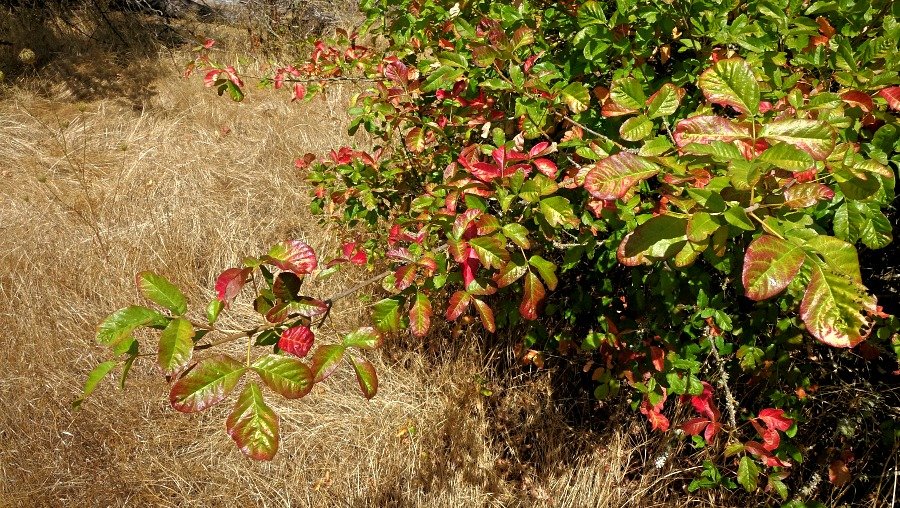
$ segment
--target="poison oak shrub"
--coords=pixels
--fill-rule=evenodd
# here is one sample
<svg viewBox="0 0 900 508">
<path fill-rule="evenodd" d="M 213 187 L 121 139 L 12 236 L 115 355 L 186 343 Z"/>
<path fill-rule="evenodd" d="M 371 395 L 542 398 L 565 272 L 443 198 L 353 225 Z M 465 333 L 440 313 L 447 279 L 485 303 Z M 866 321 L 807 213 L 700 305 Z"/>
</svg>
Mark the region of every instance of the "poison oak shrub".
<svg viewBox="0 0 900 508">
<path fill-rule="evenodd" d="M 324 268 L 303 242 L 286 242 L 221 274 L 204 323 L 188 320 L 182 293 L 154 273 L 138 274 L 140 290 L 169 314 L 134 306 L 113 313 L 100 327 L 98 339 L 119 355 L 92 373 L 85 393 L 117 365 L 126 373 L 141 351 L 130 333 L 140 325 L 161 330 L 156 362 L 172 383 L 171 404 L 180 411 L 199 411 L 222 401 L 247 377 L 226 427 L 243 452 L 254 458 L 270 459 L 278 447 L 277 416 L 266 406 L 262 386 L 287 398 L 302 397 L 347 358 L 366 398 L 376 394 L 377 374 L 356 351 L 377 347 L 385 333 L 425 336 L 436 318 L 461 326 L 520 331 L 522 361 L 543 365 L 543 351 L 557 350 L 591 371 L 597 399 L 629 402 L 656 429 L 690 441 L 704 467 L 688 488 L 737 488 L 800 505 L 820 491 L 812 478 L 828 474 L 831 500 L 886 493 L 878 482 L 877 449 L 897 449 L 896 394 L 877 392 L 897 381 L 898 320 L 881 308 L 861 277 L 857 246 L 878 250 L 892 242 L 893 226 L 884 213 L 894 200 L 895 174 L 900 158 L 899 4 L 891 2 L 632 2 L 513 2 L 408 0 L 390 3 L 363 2 L 368 21 L 361 32 L 316 42 L 308 62 L 276 68 L 260 83 L 289 91 L 293 101 L 305 101 L 337 80 L 364 84 L 350 108 L 352 134 L 363 128 L 376 143 L 370 151 L 338 146 L 322 161 L 309 154 L 296 162 L 315 186 L 314 207 L 323 217 L 367 230 Z M 333 344 L 315 346 L 314 328 L 327 317 L 332 302 L 359 288 L 322 300 L 301 294 L 303 277 L 323 276 L 347 263 L 392 266 L 375 278 L 390 295 L 373 305 L 372 324 Z M 819 388 L 858 380 L 874 393 L 861 418 L 823 414 Z M 203 69 L 207 85 L 242 101 L 245 87 L 237 69 L 215 62 L 211 40 L 188 70 Z M 217 316 L 252 282 L 254 305 L 266 323 L 251 330 L 223 331 L 216 327 Z M 239 359 L 205 350 L 231 340 L 246 340 L 247 355 Z M 672 422 L 677 405 L 690 407 L 691 418 Z M 362 34 L 381 36 L 377 49 L 362 44 Z M 797 475 L 812 453 L 816 460 Z"/>
</svg>

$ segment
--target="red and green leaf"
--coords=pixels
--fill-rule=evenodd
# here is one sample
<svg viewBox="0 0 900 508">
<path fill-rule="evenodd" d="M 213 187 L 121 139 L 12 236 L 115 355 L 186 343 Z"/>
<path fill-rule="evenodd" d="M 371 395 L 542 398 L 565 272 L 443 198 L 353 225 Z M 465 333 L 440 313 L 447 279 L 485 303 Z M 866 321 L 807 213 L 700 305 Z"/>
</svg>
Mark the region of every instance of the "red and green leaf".
<svg viewBox="0 0 900 508">
<path fill-rule="evenodd" d="M 651 218 L 637 227 L 622 240 L 617 251 L 617 257 L 620 263 L 627 266 L 637 266 L 643 264 L 651 264 L 656 261 L 668 259 L 676 255 L 684 245 L 687 240 L 686 232 L 687 226 L 687 219 L 670 215 L 658 215 Z"/>
<path fill-rule="evenodd" d="M 741 58 L 732 58 L 719 61 L 700 75 L 698 84 L 709 102 L 726 106 L 731 106 L 743 113 L 754 115 L 758 113 L 760 101 L 760 90 L 759 85 L 749 64 Z"/>
<path fill-rule="evenodd" d="M 781 142 L 786 143 L 806 152 L 815 160 L 825 160 L 831 153 L 835 146 L 836 133 L 833 127 L 823 121 L 810 119 L 788 118 L 763 124 L 759 132 L 759 136 L 771 142 Z"/>
<path fill-rule="evenodd" d="M 818 340 L 833 347 L 852 347 L 865 340 L 866 335 L 862 330 L 869 325 L 868 320 L 863 316 L 862 311 L 875 311 L 875 299 L 868 294 L 862 284 L 820 262 L 811 262 L 810 267 L 810 279 L 800 307 L 800 315 L 808 331 Z"/>
<path fill-rule="evenodd" d="M 640 182 L 656 175 L 660 170 L 659 166 L 647 159 L 627 152 L 620 152 L 597 163 L 586 176 L 584 186 L 589 193 L 598 199 L 611 200 L 623 197 L 634 186 Z"/>
<path fill-rule="evenodd" d="M 204 410 L 224 400 L 236 386 L 247 369 L 244 365 L 231 357 L 223 354 L 219 354 L 201 361 L 173 384 L 170 390 L 169 400 L 174 409 L 183 412 L 196 412 Z"/>
<path fill-rule="evenodd" d="M 679 121 L 674 129 L 673 136 L 677 146 L 683 148 L 692 143 L 707 144 L 717 141 L 729 143 L 738 140 L 751 138 L 751 132 L 747 125 L 734 122 L 726 118 L 717 116 L 696 116 Z"/>
<path fill-rule="evenodd" d="M 480 237 L 469 240 L 469 244 L 474 251 L 481 263 L 486 267 L 500 269 L 505 262 L 509 260 L 509 253 L 506 249 L 503 241 L 499 238 L 495 236 L 489 236 L 487 237 Z"/>
<path fill-rule="evenodd" d="M 344 356 L 346 350 L 346 346 L 333 344 L 319 346 L 311 358 L 311 369 L 316 383 L 321 382 L 332 374 L 339 365 Z"/>
<path fill-rule="evenodd" d="M 488 332 L 493 333 L 496 331 L 496 325 L 493 311 L 487 303 L 479 299 L 473 299 L 477 311 L 483 326 Z"/>
<path fill-rule="evenodd" d="M 378 386 L 378 379 L 376 369 L 368 360 L 351 356 L 350 360 L 355 372 L 358 384 L 363 395 L 367 399 L 371 399 L 377 394 Z"/>
<path fill-rule="evenodd" d="M 304 242 L 297 240 L 278 243 L 271 248 L 267 256 L 268 261 L 278 268 L 283 270 L 292 272 L 298 275 L 304 275 L 309 274 L 316 269 L 318 263 L 314 250 Z"/>
<path fill-rule="evenodd" d="M 313 374 L 309 367 L 298 359 L 282 355 L 268 354 L 258 359 L 252 364 L 252 368 L 269 388 L 287 399 L 296 399 L 307 395 L 311 390 L 314 384 Z"/>
<path fill-rule="evenodd" d="M 418 292 L 415 297 L 413 304 L 409 311 L 410 327 L 414 336 L 420 338 L 426 336 L 430 328 L 432 312 L 432 305 L 430 300 L 425 293 Z"/>
<path fill-rule="evenodd" d="M 238 446 L 242 453 L 255 460 L 271 460 L 277 452 L 279 445 L 279 428 L 277 415 L 265 402 L 259 386 L 253 382 L 249 382 L 240 395 L 232 411 L 226 421 L 226 430 Z"/>
<path fill-rule="evenodd" d="M 742 279 L 745 290 L 745 295 L 749 298 L 757 301 L 770 298 L 782 292 L 798 274 L 806 258 L 804 250 L 798 246 L 771 235 L 762 235 L 749 245 L 745 254 L 742 275 Z"/>
<path fill-rule="evenodd" d="M 449 301 L 445 316 L 448 321 L 453 321 L 463 314 L 471 303 L 473 298 L 470 294 L 464 291 L 456 291 L 451 297 Z"/>
<path fill-rule="evenodd" d="M 538 309 L 545 297 L 546 293 L 543 285 L 538 278 L 533 272 L 528 271 L 525 276 L 522 301 L 519 307 L 519 311 L 523 318 L 530 320 L 535 320 L 538 316 Z"/>
</svg>

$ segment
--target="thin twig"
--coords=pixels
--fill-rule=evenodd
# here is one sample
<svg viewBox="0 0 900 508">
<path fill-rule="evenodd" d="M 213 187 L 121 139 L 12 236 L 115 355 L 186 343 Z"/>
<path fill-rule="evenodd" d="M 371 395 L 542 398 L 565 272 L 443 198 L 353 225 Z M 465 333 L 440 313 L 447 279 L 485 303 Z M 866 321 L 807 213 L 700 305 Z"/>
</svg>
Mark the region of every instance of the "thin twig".
<svg viewBox="0 0 900 508">
<path fill-rule="evenodd" d="M 726 407 L 728 412 L 729 422 L 732 430 L 737 429 L 736 418 L 736 409 L 737 404 L 728 384 L 729 378 L 717 348 L 712 334 L 707 331 L 707 339 L 709 339 L 711 351 L 717 366 L 719 374 L 719 379 L 718 383 L 725 393 L 726 401 Z"/>
</svg>

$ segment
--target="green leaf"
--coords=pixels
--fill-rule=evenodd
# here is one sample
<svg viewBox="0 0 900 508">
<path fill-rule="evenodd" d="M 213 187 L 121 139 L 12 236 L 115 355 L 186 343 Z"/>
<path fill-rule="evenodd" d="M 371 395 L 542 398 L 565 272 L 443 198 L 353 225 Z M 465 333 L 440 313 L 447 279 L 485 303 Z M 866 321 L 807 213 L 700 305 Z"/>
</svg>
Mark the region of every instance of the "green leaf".
<svg viewBox="0 0 900 508">
<path fill-rule="evenodd" d="M 658 260 L 668 259 L 676 255 L 687 240 L 686 235 L 687 219 L 670 215 L 658 215 L 651 218 L 639 226 L 622 240 L 617 251 L 617 257 L 619 262 L 627 266 L 636 266 L 642 264 L 651 264 Z"/>
<path fill-rule="evenodd" d="M 333 344 L 320 346 L 313 355 L 311 361 L 311 369 L 316 383 L 323 381 L 335 371 L 343 357 L 346 350 L 346 346 Z"/>
<path fill-rule="evenodd" d="M 610 99 L 619 106 L 631 112 L 641 110 L 645 105 L 647 100 L 642 87 L 639 81 L 632 77 L 627 77 L 613 82 L 610 91 Z"/>
<path fill-rule="evenodd" d="M 137 274 L 136 280 L 138 288 L 145 297 L 157 304 L 171 311 L 176 315 L 182 315 L 186 313 L 187 309 L 187 301 L 185 296 L 178 287 L 173 284 L 164 277 L 149 271 L 145 271 Z"/>
<path fill-rule="evenodd" d="M 131 337 L 132 332 L 140 326 L 163 326 L 167 324 L 169 319 L 157 311 L 143 306 L 130 306 L 112 313 L 99 325 L 96 337 L 97 342 L 110 347 L 118 352 L 119 346 L 125 346 L 124 350 L 128 349 L 126 345 Z"/>
<path fill-rule="evenodd" d="M 834 347 L 852 347 L 866 339 L 860 330 L 869 324 L 862 314 L 862 310 L 875 311 L 875 300 L 867 294 L 864 285 L 841 272 L 837 272 L 819 262 L 811 262 L 810 267 L 811 276 L 801 304 L 800 316 L 809 332 L 820 341 Z"/>
<path fill-rule="evenodd" d="M 193 349 L 193 339 L 195 332 L 189 320 L 181 317 L 172 320 L 162 332 L 160 336 L 157 361 L 165 376 L 171 376 L 182 370 L 191 360 Z"/>
<path fill-rule="evenodd" d="M 640 182 L 658 174 L 660 169 L 658 165 L 645 158 L 626 152 L 620 152 L 597 163 L 586 176 L 584 186 L 589 193 L 599 199 L 619 199 L 626 195 L 630 189 Z"/>
<path fill-rule="evenodd" d="M 669 116 L 675 113 L 679 106 L 684 91 L 671 83 L 665 84 L 647 100 L 647 115 L 652 119 Z"/>
<path fill-rule="evenodd" d="M 784 142 L 806 152 L 815 160 L 825 160 L 834 149 L 836 133 L 833 127 L 821 120 L 801 119 L 792 119 L 788 118 L 764 124 L 759 132 L 759 136 L 764 138 L 771 142 Z"/>
<path fill-rule="evenodd" d="M 753 492 L 757 490 L 758 486 L 759 467 L 747 454 L 740 459 L 737 476 L 739 484 L 748 492 Z"/>
<path fill-rule="evenodd" d="M 634 117 L 628 118 L 620 127 L 619 133 L 622 138 L 627 141 L 638 141 L 643 139 L 650 135 L 655 124 L 645 115 L 640 115 Z"/>
<path fill-rule="evenodd" d="M 430 329 L 432 312 L 432 305 L 430 300 L 427 295 L 421 292 L 417 292 L 412 306 L 409 312 L 410 328 L 414 336 L 420 338 L 425 337 Z"/>
<path fill-rule="evenodd" d="M 757 301 L 770 298 L 782 292 L 798 274 L 806 258 L 804 250 L 798 246 L 771 235 L 762 235 L 749 244 L 745 255 L 742 276 L 742 280 L 746 296 L 751 299 Z"/>
<path fill-rule="evenodd" d="M 78 408 L 94 391 L 100 382 L 116 367 L 117 363 L 116 361 L 107 361 L 99 364 L 90 372 L 84 384 L 81 397 L 72 402 L 72 408 Z"/>
<path fill-rule="evenodd" d="M 564 88 L 560 93 L 563 100 L 568 107 L 574 114 L 578 114 L 587 110 L 590 102 L 590 95 L 586 87 L 581 82 L 573 82 Z"/>
<path fill-rule="evenodd" d="M 760 99 L 760 89 L 752 70 L 747 62 L 740 58 L 732 58 L 719 61 L 700 75 L 698 83 L 708 101 L 717 104 L 731 106 L 744 113 L 754 115 L 758 114 Z"/>
<path fill-rule="evenodd" d="M 346 335 L 343 340 L 343 345 L 347 347 L 353 347 L 361 349 L 375 349 L 381 346 L 383 339 L 383 335 L 373 327 L 361 327 L 356 330 Z"/>
<path fill-rule="evenodd" d="M 687 224 L 686 234 L 689 241 L 698 243 L 704 241 L 718 229 L 720 225 L 708 212 L 699 212 L 692 215 Z"/>
<path fill-rule="evenodd" d="M 307 395 L 311 390 L 314 384 L 312 372 L 309 367 L 300 360 L 292 357 L 273 354 L 269 354 L 259 358 L 252 364 L 252 368 L 269 388 L 288 399 L 296 399 Z"/>
<path fill-rule="evenodd" d="M 540 211 L 551 227 L 556 227 L 560 226 L 567 227 L 575 227 L 578 223 L 578 219 L 575 215 L 569 200 L 561 196 L 553 196 L 540 200 Z"/>
<path fill-rule="evenodd" d="M 696 116 L 679 121 L 674 130 L 673 136 L 678 147 L 683 148 L 693 143 L 708 144 L 717 141 L 728 143 L 740 139 L 748 139 L 752 137 L 748 125 L 735 123 L 726 118 L 715 116 Z"/>
<path fill-rule="evenodd" d="M 538 174 L 524 183 L 519 194 L 521 198 L 531 203 L 538 201 L 540 197 L 552 194 L 558 190 L 558 186 L 556 182 L 542 174 Z"/>
<path fill-rule="evenodd" d="M 212 325 L 216 322 L 221 312 L 224 308 L 224 302 L 215 298 L 214 300 L 211 300 L 206 309 L 206 317 L 209 324 Z"/>
<path fill-rule="evenodd" d="M 247 369 L 244 365 L 231 357 L 223 354 L 219 354 L 202 360 L 173 384 L 170 391 L 169 399 L 172 406 L 177 410 L 183 412 L 196 412 L 204 410 L 224 400 L 235 387 Z"/>
<path fill-rule="evenodd" d="M 738 148 L 734 143 L 714 140 L 703 143 L 695 142 L 690 142 L 683 147 L 683 151 L 686 153 L 701 155 L 709 155 L 714 161 L 727 163 L 737 159 L 743 159 L 743 156 Z"/>
<path fill-rule="evenodd" d="M 386 298 L 376 303 L 373 307 L 372 318 L 376 328 L 382 332 L 395 332 L 399 330 L 401 326 L 400 305 L 400 301 L 395 298 Z"/>
<path fill-rule="evenodd" d="M 509 254 L 504 245 L 503 241 L 493 235 L 488 237 L 480 237 L 469 240 L 469 244 L 475 252 L 482 264 L 487 268 L 492 268 L 500 269 L 509 258 Z"/>
<path fill-rule="evenodd" d="M 724 219 L 725 218 L 726 222 L 740 229 L 747 231 L 754 231 L 756 227 L 747 214 L 743 207 L 739 205 L 729 207 L 723 214 Z"/>
<path fill-rule="evenodd" d="M 502 229 L 503 234 L 512 242 L 521 248 L 526 250 L 531 248 L 531 243 L 528 238 L 529 230 L 524 226 L 518 223 L 511 223 L 503 226 Z"/>
<path fill-rule="evenodd" d="M 351 363 L 354 369 L 361 392 L 366 399 L 371 399 L 377 394 L 378 386 L 378 380 L 376 371 L 374 367 L 368 360 L 360 358 L 355 358 L 351 356 Z"/>
<path fill-rule="evenodd" d="M 449 66 L 443 65 L 426 76 L 421 89 L 424 92 L 433 92 L 439 89 L 451 88 L 455 83 L 464 73 L 466 69 L 453 66 Z"/>
<path fill-rule="evenodd" d="M 789 171 L 803 171 L 814 167 L 814 161 L 810 154 L 787 143 L 780 142 L 773 145 L 767 149 L 756 159 Z"/>
<path fill-rule="evenodd" d="M 538 255 L 534 255 L 529 258 L 528 263 L 537 270 L 549 290 L 555 290 L 558 284 L 558 280 L 555 272 L 557 268 L 555 264 Z"/>
<path fill-rule="evenodd" d="M 271 460 L 277 452 L 279 445 L 279 428 L 277 415 L 270 407 L 265 404 L 261 390 L 256 383 L 250 381 L 242 392 L 226 421 L 226 429 L 241 451 L 247 456 L 255 460 Z"/>
</svg>

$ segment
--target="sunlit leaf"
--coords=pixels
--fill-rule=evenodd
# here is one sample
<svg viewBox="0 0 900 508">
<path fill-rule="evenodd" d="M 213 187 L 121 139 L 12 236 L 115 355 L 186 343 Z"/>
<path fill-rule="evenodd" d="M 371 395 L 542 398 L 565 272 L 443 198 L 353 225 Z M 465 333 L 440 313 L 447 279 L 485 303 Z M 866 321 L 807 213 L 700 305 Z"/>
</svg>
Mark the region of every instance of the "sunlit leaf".
<svg viewBox="0 0 900 508">
<path fill-rule="evenodd" d="M 623 140 L 630 141 L 638 141 L 643 139 L 650 135 L 654 126 L 654 122 L 644 115 L 639 115 L 628 119 L 620 126 L 619 133 Z"/>
<path fill-rule="evenodd" d="M 193 339 L 195 332 L 189 320 L 180 317 L 172 320 L 162 332 L 160 337 L 157 362 L 165 375 L 170 376 L 182 370 L 190 362 L 193 351 Z"/>
<path fill-rule="evenodd" d="M 610 99 L 627 112 L 633 112 L 643 108 L 647 100 L 642 87 L 639 81 L 632 77 L 629 77 L 614 81 L 610 89 Z"/>
<path fill-rule="evenodd" d="M 451 321 L 455 320 L 464 313 L 473 300 L 473 297 L 465 291 L 456 291 L 451 297 L 449 301 L 445 316 L 447 320 Z"/>
<path fill-rule="evenodd" d="M 749 245 L 745 254 L 742 275 L 742 280 L 745 290 L 745 295 L 749 298 L 757 301 L 771 298 L 784 290 L 797 275 L 806 257 L 804 250 L 800 247 L 771 235 L 762 235 Z"/>
<path fill-rule="evenodd" d="M 413 304 L 409 311 L 410 327 L 413 335 L 420 338 L 426 336 L 430 328 L 432 312 L 432 305 L 430 300 L 425 293 L 417 292 Z"/>
<path fill-rule="evenodd" d="M 511 257 L 510 261 L 505 264 L 495 276 L 494 279 L 500 289 L 501 288 L 508 286 L 523 276 L 528 270 L 525 260 L 521 255 L 517 253 Z"/>
<path fill-rule="evenodd" d="M 117 363 L 116 361 L 107 361 L 99 364 L 89 373 L 83 387 L 81 396 L 72 403 L 73 408 L 77 408 L 91 395 L 102 380 L 104 378 L 116 367 Z"/>
<path fill-rule="evenodd" d="M 825 160 L 834 148 L 836 133 L 833 127 L 821 120 L 801 119 L 792 119 L 788 118 L 763 124 L 758 135 L 772 142 L 780 141 L 786 143 L 806 152 L 816 160 Z"/>
<path fill-rule="evenodd" d="M 681 99 L 684 94 L 684 90 L 670 83 L 666 83 L 655 93 L 647 100 L 647 114 L 650 119 L 668 116 L 674 114 L 679 107 Z"/>
<path fill-rule="evenodd" d="M 596 198 L 608 200 L 621 198 L 636 184 L 658 174 L 660 167 L 648 159 L 626 152 L 622 152 L 600 161 L 591 169 L 585 180 L 584 186 L 587 191 Z"/>
<path fill-rule="evenodd" d="M 505 247 L 503 242 L 497 236 L 489 236 L 487 237 L 480 237 L 469 240 L 469 244 L 475 252 L 482 264 L 486 267 L 500 269 L 509 258 L 509 254 Z"/>
<path fill-rule="evenodd" d="M 226 304 L 230 303 L 238 295 L 245 284 L 252 270 L 249 268 L 230 268 L 221 273 L 217 278 L 215 284 L 215 288 L 217 295 L 217 299 Z"/>
<path fill-rule="evenodd" d="M 784 142 L 780 142 L 773 145 L 767 149 L 759 156 L 757 160 L 771 164 L 779 168 L 791 171 L 804 171 L 814 166 L 814 161 L 809 153 Z"/>
<path fill-rule="evenodd" d="M 269 388 L 288 399 L 301 398 L 310 392 L 314 384 L 313 375 L 309 367 L 297 358 L 273 354 L 269 354 L 259 358 L 252 364 L 252 368 Z"/>
<path fill-rule="evenodd" d="M 317 266 L 317 259 L 314 251 L 310 246 L 303 242 L 298 240 L 280 242 L 273 246 L 268 253 L 268 259 L 275 266 L 280 269 L 292 272 L 298 275 L 305 275 L 311 273 Z"/>
<path fill-rule="evenodd" d="M 311 369 L 316 383 L 320 382 L 327 378 L 335 371 L 343 357 L 346 350 L 346 346 L 333 344 L 319 346 L 311 358 Z"/>
<path fill-rule="evenodd" d="M 758 486 L 759 467 L 751 457 L 745 454 L 740 460 L 737 474 L 738 482 L 747 492 L 753 492 L 757 490 Z"/>
<path fill-rule="evenodd" d="M 818 263 L 810 263 L 810 279 L 801 304 L 800 315 L 809 332 L 821 342 L 836 347 L 853 347 L 865 339 L 862 329 L 869 324 L 862 314 L 863 310 L 875 310 L 875 299 L 868 295 L 861 284 Z"/>
<path fill-rule="evenodd" d="M 315 339 L 314 334 L 308 326 L 295 326 L 283 331 L 277 344 L 279 349 L 297 357 L 302 358 L 306 357 L 313 345 Z"/>
<path fill-rule="evenodd" d="M 678 147 L 683 148 L 692 143 L 707 144 L 715 141 L 730 142 L 741 139 L 747 139 L 751 137 L 750 128 L 746 125 L 737 123 L 723 117 L 715 116 L 696 116 L 679 121 L 676 125 L 673 136 Z"/>
<path fill-rule="evenodd" d="M 97 342 L 110 347 L 117 351 L 130 339 L 134 330 L 143 326 L 165 326 L 170 319 L 157 311 L 143 306 L 130 306 L 112 313 L 99 325 L 96 337 Z"/>
<path fill-rule="evenodd" d="M 378 330 L 384 332 L 395 332 L 399 330 L 401 326 L 400 305 L 400 301 L 395 298 L 386 298 L 376 303 L 373 307 L 372 318 L 375 325 Z"/>
<path fill-rule="evenodd" d="M 556 227 L 560 226 L 569 227 L 573 227 L 578 224 L 578 220 L 568 199 L 561 196 L 551 196 L 540 201 L 540 211 L 551 227 Z"/>
<path fill-rule="evenodd" d="M 617 251 L 617 257 L 619 262 L 627 266 L 636 266 L 642 264 L 651 264 L 655 261 L 671 258 L 681 249 L 687 240 L 686 235 L 687 219 L 668 215 L 658 215 L 647 220 L 624 238 Z"/>
<path fill-rule="evenodd" d="M 820 201 L 833 199 L 835 193 L 827 186 L 817 182 L 806 182 L 793 185 L 785 190 L 784 196 L 785 198 L 785 205 L 789 207 L 799 209 L 813 206 Z"/>
<path fill-rule="evenodd" d="M 473 299 L 474 303 L 482 324 L 487 331 L 492 333 L 496 331 L 496 327 L 494 314 L 490 306 L 485 302 L 479 299 Z"/>
<path fill-rule="evenodd" d="M 261 390 L 256 383 L 250 382 L 241 393 L 232 411 L 226 421 L 226 430 L 238 446 L 242 453 L 255 460 L 271 460 L 277 452 L 279 444 L 279 428 L 277 415 L 270 407 L 265 404 Z"/>
<path fill-rule="evenodd" d="M 170 390 L 169 400 L 174 409 L 183 412 L 198 412 L 213 406 L 226 398 L 235 387 L 247 369 L 243 364 L 224 354 L 219 354 L 201 361 L 173 384 Z"/>
<path fill-rule="evenodd" d="M 383 340 L 383 336 L 379 331 L 372 327 L 361 327 L 356 330 L 346 335 L 343 340 L 344 347 L 353 347 L 363 349 L 374 349 L 380 347 Z"/>
<path fill-rule="evenodd" d="M 377 394 L 378 386 L 378 379 L 375 367 L 367 360 L 362 358 L 356 358 L 351 356 L 350 360 L 355 372 L 357 380 L 363 396 L 367 399 L 371 399 Z"/>
<path fill-rule="evenodd" d="M 173 284 L 164 277 L 149 271 L 145 271 L 137 274 L 136 280 L 138 288 L 145 297 L 157 304 L 171 311 L 177 315 L 183 315 L 187 310 L 187 299 L 180 289 Z"/>
<path fill-rule="evenodd" d="M 537 270 L 546 285 L 546 287 L 552 291 L 556 289 L 558 282 L 558 280 L 555 272 L 557 268 L 555 264 L 538 255 L 534 255 L 529 258 L 528 263 Z"/>
<path fill-rule="evenodd" d="M 537 311 L 539 306 L 544 299 L 546 293 L 543 285 L 535 274 L 529 271 L 525 276 L 525 281 L 523 291 L 523 297 L 519 309 L 521 316 L 526 319 L 531 320 L 537 319 L 538 315 Z"/>
<path fill-rule="evenodd" d="M 760 94 L 760 89 L 752 70 L 747 62 L 740 58 L 732 58 L 719 61 L 700 75 L 698 83 L 708 101 L 717 104 L 731 106 L 741 112 L 755 115 L 759 112 Z"/>
<path fill-rule="evenodd" d="M 503 226 L 502 229 L 503 234 L 511 241 L 518 246 L 526 250 L 531 248 L 531 243 L 528 237 L 529 232 L 526 227 L 518 223 L 511 223 Z"/>
<path fill-rule="evenodd" d="M 581 82 L 572 82 L 563 89 L 560 93 L 561 97 L 570 110 L 576 114 L 586 111 L 588 108 L 590 100 L 590 95 L 586 87 Z"/>
</svg>

